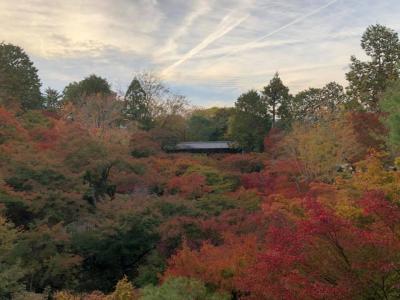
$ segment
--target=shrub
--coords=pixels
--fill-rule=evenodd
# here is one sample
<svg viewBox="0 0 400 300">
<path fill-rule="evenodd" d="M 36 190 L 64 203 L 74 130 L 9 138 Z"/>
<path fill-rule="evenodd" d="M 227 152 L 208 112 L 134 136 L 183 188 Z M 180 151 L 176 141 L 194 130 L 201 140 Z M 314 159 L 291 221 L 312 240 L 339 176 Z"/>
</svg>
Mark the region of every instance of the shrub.
<svg viewBox="0 0 400 300">
<path fill-rule="evenodd" d="M 126 276 L 124 276 L 123 279 L 119 280 L 116 286 L 115 290 L 111 295 L 107 296 L 105 300 L 134 300 L 139 299 L 137 291 L 135 290 L 133 286 L 128 280 Z"/>
<path fill-rule="evenodd" d="M 183 277 L 177 277 L 175 278 L 170 278 L 164 282 L 161 286 L 148 286 L 143 289 L 141 293 L 141 300 L 167 300 L 171 299 L 178 300 L 227 300 L 231 298 L 226 294 L 208 291 L 204 284 L 200 281 Z"/>
</svg>

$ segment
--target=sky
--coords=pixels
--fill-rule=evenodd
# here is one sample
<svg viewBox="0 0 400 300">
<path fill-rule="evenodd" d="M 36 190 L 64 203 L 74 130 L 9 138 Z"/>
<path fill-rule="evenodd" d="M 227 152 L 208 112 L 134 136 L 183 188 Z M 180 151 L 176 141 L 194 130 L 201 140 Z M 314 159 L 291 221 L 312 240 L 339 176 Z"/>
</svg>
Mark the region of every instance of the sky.
<svg viewBox="0 0 400 300">
<path fill-rule="evenodd" d="M 150 71 L 158 75 L 175 92 L 185 95 L 192 104 L 203 107 L 218 106 L 231 106 L 240 94 L 250 89 L 262 89 L 277 71 L 292 93 L 311 87 L 321 87 L 332 80 L 346 85 L 345 77 L 351 54 L 365 60 L 360 44 L 361 35 L 369 25 L 379 23 L 400 32 L 400 0 L 67 0 L 0 0 L 0 41 L 19 45 L 27 52 L 38 69 L 44 88 L 51 87 L 61 91 L 69 82 L 78 81 L 91 74 L 96 74 L 106 78 L 116 91 L 125 91 L 136 72 Z"/>
</svg>

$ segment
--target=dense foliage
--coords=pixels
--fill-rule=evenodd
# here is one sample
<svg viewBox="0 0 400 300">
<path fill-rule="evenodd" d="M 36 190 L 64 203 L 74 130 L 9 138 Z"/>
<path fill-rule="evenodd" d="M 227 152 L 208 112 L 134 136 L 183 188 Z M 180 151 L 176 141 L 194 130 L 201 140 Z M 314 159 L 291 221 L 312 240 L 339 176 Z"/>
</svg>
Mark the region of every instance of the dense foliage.
<svg viewBox="0 0 400 300">
<path fill-rule="evenodd" d="M 399 83 L 385 82 L 386 91 L 372 100 L 360 101 L 363 93 L 345 93 L 344 87 L 332 82 L 321 88 L 311 88 L 292 97 L 277 74 L 260 94 L 256 89 L 242 94 L 232 108 L 189 109 L 184 98 L 173 93 L 153 75 L 146 73 L 135 76 L 125 96 L 118 96 L 105 79 L 94 75 L 66 87 L 63 96 L 50 88 L 40 97 L 43 107 L 12 105 L 1 100 L 0 111 L 0 299 L 107 300 L 162 299 L 400 299 L 400 234 Z M 163 151 L 178 141 L 187 139 L 210 140 L 233 138 L 245 151 L 239 154 L 174 154 Z M 373 56 L 375 47 L 367 39 L 382 32 L 381 44 L 389 37 L 398 37 L 393 31 L 379 27 L 370 27 L 363 39 L 363 46 Z M 7 91 L 0 85 L 0 98 Z"/>
</svg>

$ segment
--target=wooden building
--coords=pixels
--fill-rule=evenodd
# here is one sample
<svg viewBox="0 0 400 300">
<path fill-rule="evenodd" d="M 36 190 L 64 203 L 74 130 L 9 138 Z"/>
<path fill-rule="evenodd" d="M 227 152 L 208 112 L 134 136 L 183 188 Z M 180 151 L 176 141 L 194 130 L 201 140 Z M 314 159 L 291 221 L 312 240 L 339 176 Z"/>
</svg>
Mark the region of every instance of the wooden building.
<svg viewBox="0 0 400 300">
<path fill-rule="evenodd" d="M 201 141 L 197 142 L 181 142 L 177 144 L 173 147 L 168 150 L 168 152 L 178 152 L 199 153 L 235 153 L 240 152 L 239 148 L 234 146 L 234 143 L 230 141 Z"/>
</svg>

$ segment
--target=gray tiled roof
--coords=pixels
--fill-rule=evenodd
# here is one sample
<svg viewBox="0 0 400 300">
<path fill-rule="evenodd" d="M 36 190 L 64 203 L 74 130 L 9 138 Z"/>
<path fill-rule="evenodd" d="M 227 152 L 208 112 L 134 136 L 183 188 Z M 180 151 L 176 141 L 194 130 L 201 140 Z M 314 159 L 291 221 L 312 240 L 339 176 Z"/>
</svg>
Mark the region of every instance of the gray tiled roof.
<svg viewBox="0 0 400 300">
<path fill-rule="evenodd" d="M 232 142 L 230 141 L 206 141 L 204 142 L 184 142 L 178 143 L 175 147 L 175 149 L 179 150 L 200 149 L 228 149 L 232 148 Z"/>
</svg>

